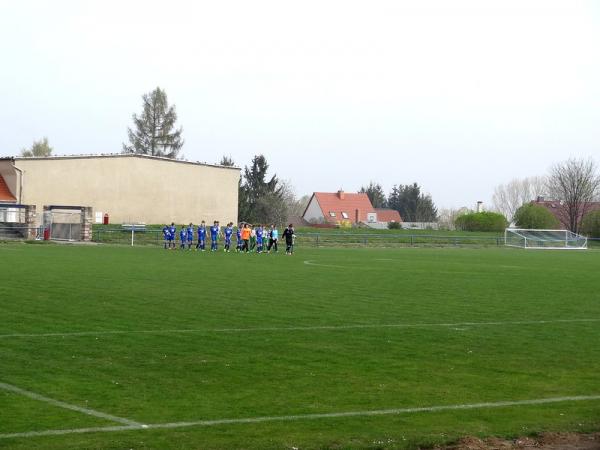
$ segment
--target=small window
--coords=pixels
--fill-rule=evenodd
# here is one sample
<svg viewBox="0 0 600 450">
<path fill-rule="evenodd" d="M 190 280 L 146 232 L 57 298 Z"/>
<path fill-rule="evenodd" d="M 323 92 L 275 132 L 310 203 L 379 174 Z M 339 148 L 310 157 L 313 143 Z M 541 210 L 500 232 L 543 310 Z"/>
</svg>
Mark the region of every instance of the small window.
<svg viewBox="0 0 600 450">
<path fill-rule="evenodd" d="M 343 218 L 346 219 L 348 219 L 349 216 L 348 215 L 346 212 L 343 212 L 341 213 Z"/>
<path fill-rule="evenodd" d="M 336 213 L 332 211 L 330 211 L 329 214 L 330 217 L 336 217 Z"/>
</svg>

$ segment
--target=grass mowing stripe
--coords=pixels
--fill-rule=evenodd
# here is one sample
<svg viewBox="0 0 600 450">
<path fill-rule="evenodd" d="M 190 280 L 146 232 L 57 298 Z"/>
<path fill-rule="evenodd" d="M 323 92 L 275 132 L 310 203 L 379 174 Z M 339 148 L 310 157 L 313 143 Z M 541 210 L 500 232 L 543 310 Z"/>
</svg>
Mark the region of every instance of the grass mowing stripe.
<svg viewBox="0 0 600 450">
<path fill-rule="evenodd" d="M 36 431 L 29 432 L 0 434 L 0 439 L 17 438 L 102 432 L 112 432 L 134 430 L 183 428 L 190 427 L 200 427 L 235 424 L 246 424 L 268 422 L 310 420 L 333 418 L 358 417 L 405 414 L 428 412 L 437 412 L 457 410 L 483 409 L 522 406 L 539 405 L 566 402 L 593 401 L 600 400 L 600 395 L 588 395 L 584 396 L 569 396 L 539 399 L 505 401 L 468 404 L 434 406 L 362 411 L 356 411 L 279 416 L 267 416 L 248 418 L 205 420 L 151 424 L 134 424 L 123 426 L 95 427 L 72 429 Z"/>
<path fill-rule="evenodd" d="M 91 409 L 82 407 L 57 400 L 29 391 L 7 383 L 0 382 L 0 389 L 19 394 L 32 399 L 48 403 L 55 406 L 74 411 L 119 423 L 125 424 L 131 426 L 142 426 L 142 424 L 128 419 L 115 416 Z"/>
<path fill-rule="evenodd" d="M 0 339 L 37 337 L 86 336 L 120 334 L 162 334 L 195 333 L 209 333 L 279 331 L 303 331 L 326 330 L 365 329 L 390 328 L 415 328 L 473 326 L 494 326 L 535 325 L 569 323 L 587 323 L 600 322 L 600 319 L 590 318 L 586 319 L 563 319 L 528 321 L 512 321 L 478 322 L 432 323 L 408 324 L 365 324 L 343 325 L 302 326 L 294 327 L 271 327 L 237 328 L 191 329 L 137 330 L 106 330 L 73 332 L 35 333 L 17 333 L 0 335 Z"/>
</svg>

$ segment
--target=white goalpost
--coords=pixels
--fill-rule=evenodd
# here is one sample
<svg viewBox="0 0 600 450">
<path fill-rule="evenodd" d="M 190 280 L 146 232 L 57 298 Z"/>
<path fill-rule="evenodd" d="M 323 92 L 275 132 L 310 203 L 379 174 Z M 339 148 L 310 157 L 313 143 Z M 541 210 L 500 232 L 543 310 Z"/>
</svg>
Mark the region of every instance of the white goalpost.
<svg viewBox="0 0 600 450">
<path fill-rule="evenodd" d="M 550 230 L 530 229 L 508 228 L 505 231 L 505 245 L 513 247 L 529 249 L 578 250 L 587 249 L 587 238 L 567 230 Z"/>
</svg>

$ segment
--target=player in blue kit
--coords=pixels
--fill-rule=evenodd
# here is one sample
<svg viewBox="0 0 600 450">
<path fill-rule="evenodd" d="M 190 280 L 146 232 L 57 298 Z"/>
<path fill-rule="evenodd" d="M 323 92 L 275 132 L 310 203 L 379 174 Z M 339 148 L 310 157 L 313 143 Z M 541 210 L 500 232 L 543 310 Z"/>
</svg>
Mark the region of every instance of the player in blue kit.
<svg viewBox="0 0 600 450">
<path fill-rule="evenodd" d="M 191 245 L 193 244 L 194 234 L 194 228 L 192 223 L 190 223 L 187 228 L 187 240 L 188 250 L 191 250 Z"/>
<path fill-rule="evenodd" d="M 256 237 L 257 253 L 262 253 L 263 247 L 263 237 L 264 231 L 263 226 L 259 224 L 255 231 L 256 233 Z"/>
<path fill-rule="evenodd" d="M 211 251 L 217 251 L 218 249 L 218 238 L 220 234 L 220 231 L 219 222 L 215 220 L 213 226 L 210 227 L 211 241 Z"/>
<path fill-rule="evenodd" d="M 186 245 L 187 239 L 187 231 L 185 226 L 183 224 L 180 231 L 180 249 L 184 250 Z"/>
<path fill-rule="evenodd" d="M 224 231 L 224 236 L 225 240 L 224 249 L 225 252 L 230 252 L 231 242 L 232 237 L 233 233 L 233 224 L 232 222 L 228 223 Z"/>
<path fill-rule="evenodd" d="M 241 250 L 243 245 L 243 241 L 241 235 L 241 228 L 244 226 L 242 225 L 244 224 L 240 223 L 237 228 L 236 235 L 236 252 L 240 252 Z"/>
<path fill-rule="evenodd" d="M 176 232 L 176 228 L 173 221 L 169 227 L 169 249 L 175 249 L 175 242 Z"/>
<path fill-rule="evenodd" d="M 169 234 L 170 236 L 169 226 L 167 225 L 165 225 L 162 230 L 164 241 L 164 249 L 167 249 L 169 244 Z"/>
<path fill-rule="evenodd" d="M 196 246 L 196 249 L 200 248 L 202 250 L 200 251 L 205 251 L 206 237 L 206 228 L 205 221 L 202 221 L 200 225 L 197 229 L 198 238 L 198 242 Z"/>
</svg>

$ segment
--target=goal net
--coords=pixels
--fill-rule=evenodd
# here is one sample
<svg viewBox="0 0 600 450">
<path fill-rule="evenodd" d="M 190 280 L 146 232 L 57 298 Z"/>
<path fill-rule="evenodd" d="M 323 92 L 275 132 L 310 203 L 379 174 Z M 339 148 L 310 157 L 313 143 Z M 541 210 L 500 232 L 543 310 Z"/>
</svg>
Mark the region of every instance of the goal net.
<svg viewBox="0 0 600 450">
<path fill-rule="evenodd" d="M 587 249 L 587 238 L 579 235 L 568 230 L 551 230 L 525 229 L 507 228 L 505 231 L 505 245 L 514 247 L 530 249 Z"/>
</svg>

